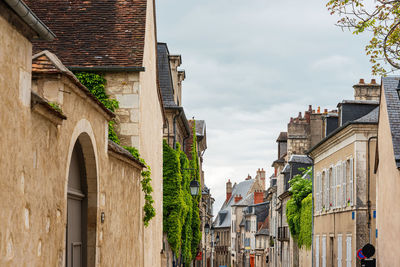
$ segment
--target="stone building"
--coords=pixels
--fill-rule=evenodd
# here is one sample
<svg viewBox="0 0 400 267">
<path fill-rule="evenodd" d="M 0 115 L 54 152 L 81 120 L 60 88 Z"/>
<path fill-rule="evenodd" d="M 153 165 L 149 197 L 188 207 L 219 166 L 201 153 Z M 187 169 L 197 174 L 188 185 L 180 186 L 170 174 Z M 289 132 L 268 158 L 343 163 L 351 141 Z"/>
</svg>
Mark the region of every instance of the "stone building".
<svg viewBox="0 0 400 267">
<path fill-rule="evenodd" d="M 119 108 L 116 112 L 117 133 L 121 140 L 121 145 L 135 146 L 152 170 L 152 181 L 154 204 L 156 211 L 156 215 L 142 234 L 145 259 L 144 266 L 161 266 L 163 244 L 162 235 L 162 146 L 164 115 L 161 93 L 157 84 L 157 50 L 155 13 L 154 0 L 142 0 L 130 2 L 116 0 L 104 2 L 98 1 L 27 0 L 33 11 L 53 30 L 57 37 L 53 42 L 34 41 L 33 51 L 47 49 L 56 54 L 65 65 L 72 71 L 89 71 L 103 74 L 107 81 L 106 90 L 109 95 L 119 101 Z"/>
<path fill-rule="evenodd" d="M 229 266 L 238 261 L 237 258 L 237 252 L 232 250 L 237 242 L 237 240 L 240 240 L 238 227 L 241 221 L 238 221 L 237 214 L 235 209 L 231 210 L 233 205 L 242 199 L 249 197 L 249 199 L 254 198 L 254 192 L 263 191 L 262 186 L 266 182 L 262 182 L 262 177 L 258 176 L 254 179 L 249 175 L 245 180 L 237 184 L 232 185 L 229 179 L 226 185 L 226 199 L 218 213 L 213 223 L 215 231 L 214 236 L 218 237 L 219 241 L 215 246 L 214 266 L 225 265 Z M 232 234 L 232 229 L 236 228 L 235 234 Z M 255 194 L 260 196 L 260 192 Z M 261 199 L 263 199 L 262 194 L 261 192 Z M 240 217 L 242 211 L 240 209 Z"/>
<path fill-rule="evenodd" d="M 375 176 L 372 171 L 371 164 L 375 163 L 375 148 L 379 108 L 379 93 L 380 87 L 373 79 L 370 84 L 366 84 L 360 79 L 360 83 L 354 86 L 355 94 L 355 100 L 345 100 L 338 104 L 339 111 L 334 124 L 338 126 L 325 137 L 308 152 L 314 161 L 313 204 L 314 209 L 313 256 L 314 266 L 360 266 L 360 262 L 356 257 L 356 251 L 361 248 L 367 243 L 375 244 L 375 235 L 371 234 L 375 227 L 375 219 L 372 215 L 375 210 L 375 186 Z M 324 126 L 329 129 L 329 122 Z"/>
<path fill-rule="evenodd" d="M 396 203 L 399 203 L 400 183 L 400 176 L 399 172 L 400 164 L 400 136 L 399 116 L 400 102 L 398 93 L 399 83 L 399 77 L 383 77 L 380 98 L 380 103 L 378 133 L 378 140 L 376 149 L 377 153 L 375 161 L 375 164 L 372 163 L 373 157 L 370 161 L 371 167 L 375 165 L 376 177 L 376 217 L 377 230 L 372 232 L 376 239 L 377 251 L 376 255 L 378 266 L 396 266 L 398 263 L 398 259 L 391 251 L 398 246 L 398 238 L 400 235 L 400 228 L 399 224 L 400 218 L 400 210 Z M 371 154 L 375 150 L 374 146 L 370 146 Z M 371 187 L 373 188 L 375 184 L 371 180 Z M 374 198 L 373 192 L 371 192 L 371 199 Z"/>
<path fill-rule="evenodd" d="M 176 148 L 176 143 L 179 142 L 185 152 L 185 143 L 192 133 L 182 105 L 182 83 L 185 76 L 184 71 L 176 69 L 181 65 L 181 55 L 170 55 L 167 44 L 165 43 L 158 43 L 157 47 L 158 67 L 158 76 L 166 117 L 166 126 L 164 129 L 164 140 L 165 138 L 171 147 Z"/>
<path fill-rule="evenodd" d="M 325 118 L 327 114 L 327 110 L 321 114 L 319 107 L 316 112 L 310 105 L 303 118 L 301 113 L 295 118 L 290 118 L 287 128 L 287 132 L 281 132 L 276 141 L 277 142 L 278 158 L 271 164 L 274 169 L 274 173 L 271 179 L 271 189 L 268 190 L 268 199 L 272 202 L 271 206 L 277 212 L 271 212 L 270 224 L 271 244 L 275 245 L 270 247 L 270 262 L 271 266 L 299 266 L 299 259 L 309 252 L 298 249 L 296 242 L 291 237 L 286 217 L 286 203 L 290 198 L 290 194 L 289 190 L 290 186 L 289 181 L 296 175 L 300 173 L 299 168 L 304 167 L 311 166 L 311 162 L 304 153 L 312 146 L 316 144 L 322 139 L 324 132 Z"/>
<path fill-rule="evenodd" d="M 92 95 L 62 63 L 54 54 L 44 51 L 32 56 L 32 45 L 30 41 L 36 35 L 42 38 L 51 39 L 51 32 L 21 1 L 18 6 L 11 6 L 2 1 L 0 5 L 0 26 L 2 34 L 0 56 L 4 60 L 0 67 L 0 85 L 4 90 L 0 99 L 0 132 L 2 136 L 0 147 L 3 156 L 0 161 L 1 206 L 0 221 L 1 257 L 0 266 L 73 266 L 87 266 L 112 265 L 127 266 L 136 265 L 143 266 L 143 236 L 142 207 L 143 201 L 140 185 L 140 173 L 144 166 L 128 152 L 114 143 L 107 141 L 108 121 L 115 116 Z"/>
</svg>

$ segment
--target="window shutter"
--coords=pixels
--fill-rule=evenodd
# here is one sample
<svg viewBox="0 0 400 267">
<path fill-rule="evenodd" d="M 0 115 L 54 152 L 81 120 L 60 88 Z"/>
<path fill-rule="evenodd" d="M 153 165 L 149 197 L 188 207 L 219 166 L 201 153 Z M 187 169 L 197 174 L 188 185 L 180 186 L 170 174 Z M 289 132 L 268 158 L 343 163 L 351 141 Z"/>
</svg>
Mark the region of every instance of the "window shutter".
<svg viewBox="0 0 400 267">
<path fill-rule="evenodd" d="M 314 183 L 313 185 L 315 194 L 314 195 L 314 207 L 315 211 L 319 211 L 318 206 L 319 191 L 318 190 L 319 177 L 319 173 L 317 173 L 317 175 L 315 177 Z"/>
<path fill-rule="evenodd" d="M 342 195 L 343 201 L 342 203 L 343 207 L 346 207 L 347 203 L 346 190 L 346 162 L 345 160 L 342 164 Z"/>
<path fill-rule="evenodd" d="M 330 174 L 331 174 L 328 168 L 328 171 L 326 173 L 325 190 L 326 190 L 325 199 L 325 205 L 327 211 L 330 207 L 330 178 L 331 180 Z"/>
<path fill-rule="evenodd" d="M 322 174 L 320 174 L 319 190 L 319 209 L 322 210 L 323 204 L 323 192 L 322 194 L 323 190 L 322 178 Z"/>
<path fill-rule="evenodd" d="M 322 239 L 322 267 L 326 267 L 326 236 L 323 236 Z"/>
<path fill-rule="evenodd" d="M 332 208 L 335 208 L 336 206 L 336 188 L 337 172 L 337 166 L 334 166 L 332 169 L 333 180 L 331 182 L 331 186 L 332 202 Z"/>
<path fill-rule="evenodd" d="M 353 191 L 354 187 L 353 182 L 354 177 L 353 174 L 354 173 L 353 168 L 353 158 L 351 158 L 350 161 L 350 183 L 349 187 L 350 185 L 350 191 L 349 189 L 350 197 L 349 195 L 350 201 L 350 205 L 353 206 L 353 195 L 354 195 Z"/>
<path fill-rule="evenodd" d="M 342 267 L 342 235 L 338 235 L 337 242 L 338 242 L 337 251 L 337 267 Z"/>
<path fill-rule="evenodd" d="M 337 172 L 336 189 L 336 208 L 337 208 L 341 207 L 343 202 L 342 193 L 342 181 L 343 177 L 342 166 L 342 162 L 339 161 L 338 165 L 336 166 L 338 167 Z"/>
<path fill-rule="evenodd" d="M 352 246 L 351 241 L 352 237 L 351 236 L 347 236 L 346 241 L 346 267 L 352 267 L 351 264 L 352 255 L 351 254 L 352 249 L 351 246 Z"/>
<path fill-rule="evenodd" d="M 317 267 L 321 266 L 319 264 L 320 255 L 319 254 L 320 243 L 319 240 L 319 236 L 317 235 L 315 238 L 315 243 L 316 241 L 315 248 L 315 259 L 316 267 Z"/>
</svg>

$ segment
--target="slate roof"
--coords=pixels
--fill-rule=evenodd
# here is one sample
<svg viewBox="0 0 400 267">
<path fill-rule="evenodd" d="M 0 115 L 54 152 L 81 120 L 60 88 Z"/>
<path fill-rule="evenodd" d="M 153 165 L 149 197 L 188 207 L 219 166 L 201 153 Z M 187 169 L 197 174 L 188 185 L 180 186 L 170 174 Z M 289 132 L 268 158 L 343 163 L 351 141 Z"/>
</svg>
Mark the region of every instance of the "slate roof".
<svg viewBox="0 0 400 267">
<path fill-rule="evenodd" d="M 147 1 L 145 0 L 133 0 L 129 1 L 123 0 L 92 1 L 80 0 L 68 1 L 52 0 L 26 0 L 26 2 L 33 11 L 54 33 L 57 37 L 52 42 L 34 41 L 33 46 L 34 53 L 35 52 L 47 49 L 58 55 L 63 63 L 69 67 L 131 67 L 132 69 L 143 70 L 143 59 Z"/>
<path fill-rule="evenodd" d="M 164 105 L 165 108 L 177 107 L 174 98 L 174 91 L 169 59 L 169 51 L 166 43 L 157 43 L 157 53 L 158 61 L 157 59 L 158 69 L 158 75 L 161 92 Z"/>
<path fill-rule="evenodd" d="M 287 132 L 280 132 L 280 133 L 276 141 L 277 142 L 283 141 L 287 141 Z"/>
<path fill-rule="evenodd" d="M 312 164 L 312 161 L 308 156 L 304 155 L 298 155 L 296 154 L 291 156 L 288 162 L 291 163 L 299 163 L 308 164 Z"/>
<path fill-rule="evenodd" d="M 265 228 L 260 229 L 255 235 L 257 236 L 258 235 L 267 235 L 268 237 L 269 233 L 269 230 Z"/>
<path fill-rule="evenodd" d="M 247 196 L 248 193 L 252 186 L 255 181 L 255 179 L 250 179 L 241 182 L 235 185 L 232 190 L 232 194 L 231 198 L 227 201 L 225 201 L 217 215 L 215 220 L 214 222 L 214 226 L 215 228 L 219 228 L 230 227 L 231 225 L 231 207 L 234 203 L 234 196 L 236 195 Z"/>
<path fill-rule="evenodd" d="M 290 165 L 288 164 L 286 164 L 281 172 L 282 173 L 289 173 L 290 171 Z"/>
<path fill-rule="evenodd" d="M 347 102 L 351 104 L 367 104 L 372 106 L 376 106 L 369 112 L 361 117 L 350 121 L 348 121 L 341 126 L 337 128 L 334 130 L 313 147 L 307 151 L 305 152 L 308 154 L 310 153 L 339 132 L 348 126 L 354 124 L 378 124 L 379 112 L 379 105 L 377 106 L 375 105 L 379 104 L 379 102 L 371 100 L 346 100 L 346 104 Z M 342 101 L 342 103 L 345 103 L 345 101 Z M 399 145 L 399 150 L 400 148 L 400 143 Z"/>
<path fill-rule="evenodd" d="M 206 131 L 206 125 L 204 120 L 196 120 L 196 135 L 199 136 L 204 136 Z"/>
<path fill-rule="evenodd" d="M 254 193 L 251 193 L 241 200 L 238 202 L 231 205 L 233 206 L 246 206 L 254 204 Z"/>
<path fill-rule="evenodd" d="M 395 77 L 391 76 L 389 77 L 382 77 L 382 83 L 383 93 L 385 94 L 387 109 L 388 116 L 392 138 L 393 147 L 396 164 L 397 168 L 400 168 L 400 104 L 399 97 L 397 93 L 396 89 L 399 85 L 400 77 Z"/>
<path fill-rule="evenodd" d="M 378 123 L 379 115 L 379 106 L 377 107 L 369 113 L 362 117 L 354 121 L 354 122 L 367 123 Z"/>
<path fill-rule="evenodd" d="M 58 57 L 49 51 L 45 50 L 32 56 L 32 75 L 43 74 L 62 74 L 69 78 L 77 87 L 81 90 L 94 102 L 111 118 L 115 117 L 115 114 L 104 106 L 85 86 L 81 84 L 74 74 L 67 68 L 63 64 Z"/>
</svg>

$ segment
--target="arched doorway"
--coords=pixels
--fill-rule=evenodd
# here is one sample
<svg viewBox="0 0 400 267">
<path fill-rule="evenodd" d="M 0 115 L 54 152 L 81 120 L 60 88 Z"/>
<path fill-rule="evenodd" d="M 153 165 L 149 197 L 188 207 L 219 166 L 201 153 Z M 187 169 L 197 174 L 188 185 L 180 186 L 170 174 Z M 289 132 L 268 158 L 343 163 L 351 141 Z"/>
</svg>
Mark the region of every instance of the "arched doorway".
<svg viewBox="0 0 400 267">
<path fill-rule="evenodd" d="M 81 134 L 75 144 L 71 155 L 68 175 L 67 198 L 67 217 L 66 240 L 66 267 L 90 267 L 95 265 L 97 208 L 97 176 L 95 156 L 90 138 L 87 134 Z"/>
</svg>

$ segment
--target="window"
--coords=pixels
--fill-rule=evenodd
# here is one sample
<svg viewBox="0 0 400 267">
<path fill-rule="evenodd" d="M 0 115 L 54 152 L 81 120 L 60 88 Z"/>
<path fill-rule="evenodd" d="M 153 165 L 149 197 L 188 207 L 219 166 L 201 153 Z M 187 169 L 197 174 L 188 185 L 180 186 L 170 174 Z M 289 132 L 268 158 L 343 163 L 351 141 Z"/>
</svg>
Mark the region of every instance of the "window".
<svg viewBox="0 0 400 267">
<path fill-rule="evenodd" d="M 326 237 L 325 234 L 322 238 L 322 267 L 326 267 Z"/>
<path fill-rule="evenodd" d="M 353 204 L 353 160 L 351 157 L 348 161 L 347 159 L 346 170 L 346 181 L 347 185 L 346 200 L 346 205 L 352 206 Z"/>
<path fill-rule="evenodd" d="M 346 201 L 347 203 L 346 192 L 346 185 L 347 169 L 347 165 L 346 161 L 344 162 L 342 162 L 342 201 L 341 205 L 344 207 L 346 207 L 347 206 Z"/>
<path fill-rule="evenodd" d="M 342 236 L 340 233 L 337 237 L 337 267 L 342 267 Z"/>
<path fill-rule="evenodd" d="M 320 195 L 320 188 L 319 186 L 321 182 L 322 176 L 321 178 L 321 173 L 317 173 L 315 181 L 314 192 L 315 192 L 315 196 L 314 200 L 315 204 L 314 203 L 315 209 L 316 211 L 320 211 L 320 203 L 319 199 Z"/>
<path fill-rule="evenodd" d="M 352 239 L 351 235 L 348 235 L 346 239 L 346 267 L 351 267 L 352 265 L 351 261 L 352 257 L 351 255 L 352 251 Z"/>
<path fill-rule="evenodd" d="M 323 171 L 322 176 L 320 187 L 321 187 L 320 194 L 321 194 L 320 199 L 321 199 L 322 209 L 326 208 L 326 171 Z"/>
<path fill-rule="evenodd" d="M 341 190 L 342 182 L 342 164 L 340 161 L 336 166 L 336 182 L 335 180 L 336 188 L 336 197 L 335 208 L 339 208 L 342 204 Z"/>
<path fill-rule="evenodd" d="M 319 235 L 316 235 L 315 238 L 315 266 L 318 267 L 319 267 L 319 249 L 320 248 L 319 244 L 320 246 L 319 241 Z"/>
<path fill-rule="evenodd" d="M 329 181 L 327 185 L 328 187 L 328 207 L 329 209 L 333 208 L 334 204 L 334 191 L 335 193 L 334 184 L 334 178 L 335 172 L 334 174 L 334 169 L 332 166 L 329 170 Z"/>
</svg>

